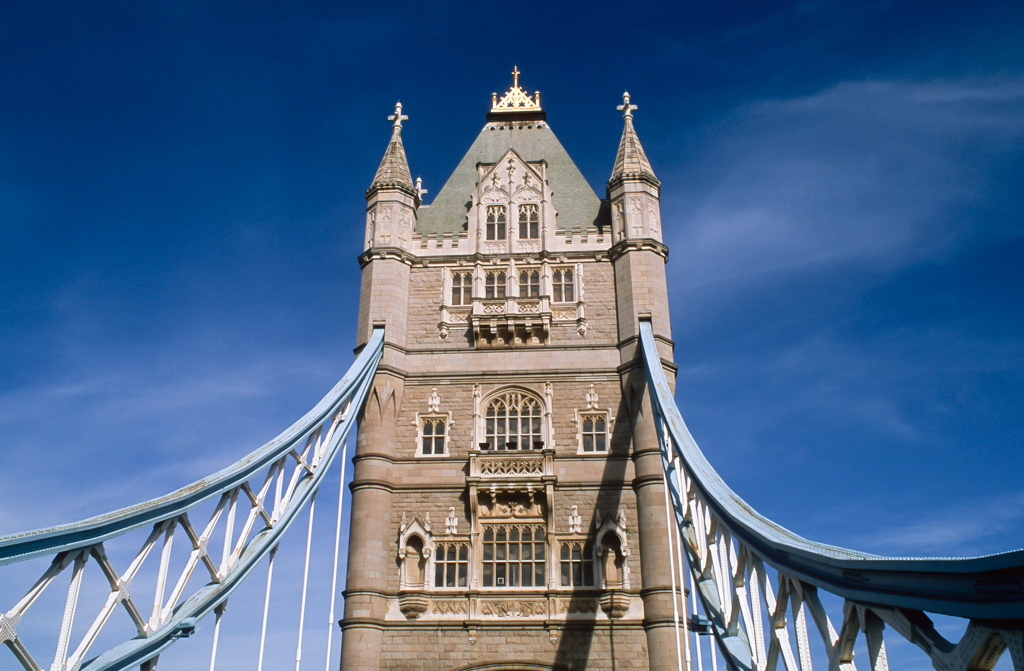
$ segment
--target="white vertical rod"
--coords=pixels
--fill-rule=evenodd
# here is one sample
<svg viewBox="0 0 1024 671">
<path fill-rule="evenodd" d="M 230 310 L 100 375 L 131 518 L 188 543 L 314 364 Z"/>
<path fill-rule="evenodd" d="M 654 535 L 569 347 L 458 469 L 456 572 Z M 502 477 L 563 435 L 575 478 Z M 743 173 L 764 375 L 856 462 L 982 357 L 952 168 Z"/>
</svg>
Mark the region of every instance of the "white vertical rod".
<svg viewBox="0 0 1024 671">
<path fill-rule="evenodd" d="M 712 671 L 718 671 L 718 651 L 716 639 L 713 633 L 709 637 L 709 643 L 710 653 L 712 664 Z"/>
<path fill-rule="evenodd" d="M 678 561 L 676 565 L 680 588 L 680 596 L 682 615 L 685 664 L 688 671 L 692 671 L 692 666 L 688 612 L 686 594 L 686 569 L 687 559 L 684 553 L 682 531 L 677 524 L 673 534 L 678 552 Z M 673 460 L 678 490 L 682 498 L 688 494 L 683 481 L 682 470 L 682 463 L 678 456 L 674 455 Z"/>
<path fill-rule="evenodd" d="M 672 592 L 673 618 L 678 670 L 682 671 L 682 652 L 679 631 L 679 615 L 677 601 L 677 589 L 675 563 L 673 547 L 673 530 L 675 526 L 673 511 L 670 500 L 668 474 L 663 473 L 663 482 L 665 499 L 666 521 L 667 527 L 670 569 Z"/>
<path fill-rule="evenodd" d="M 325 671 L 330 671 L 330 663 L 333 628 L 335 624 L 335 610 L 339 553 L 343 506 L 344 485 L 347 462 L 347 436 L 342 447 L 341 473 L 337 511 L 336 530 L 336 537 L 333 560 L 332 581 L 330 597 L 330 609 L 328 621 L 327 650 Z"/>
<path fill-rule="evenodd" d="M 694 631 L 694 641 L 698 667 L 698 671 L 703 671 L 702 652 L 702 648 L 699 635 Z M 693 588 L 691 591 L 691 609 L 696 617 L 697 612 L 696 589 L 696 582 L 691 574 L 691 584 Z M 691 564 L 691 571 L 693 571 L 693 567 Z"/>
<path fill-rule="evenodd" d="M 215 665 L 219 642 L 219 635 L 222 617 L 228 603 L 225 601 L 218 605 L 215 609 L 215 617 L 216 615 L 213 637 L 213 641 L 211 651 L 210 664 L 209 671 L 215 671 Z"/>
<path fill-rule="evenodd" d="M 257 671 L 262 671 L 265 646 L 266 632 L 272 581 L 274 562 L 278 546 L 275 546 L 271 551 L 269 557 L 267 584 L 262 622 Z"/>
<path fill-rule="evenodd" d="M 304 619 L 307 595 L 308 579 L 308 574 L 315 507 L 316 489 L 311 496 L 305 557 L 304 566 L 298 632 L 298 638 L 295 661 L 296 661 L 296 671 L 299 671 L 301 662 L 302 647 L 304 624 Z"/>
</svg>

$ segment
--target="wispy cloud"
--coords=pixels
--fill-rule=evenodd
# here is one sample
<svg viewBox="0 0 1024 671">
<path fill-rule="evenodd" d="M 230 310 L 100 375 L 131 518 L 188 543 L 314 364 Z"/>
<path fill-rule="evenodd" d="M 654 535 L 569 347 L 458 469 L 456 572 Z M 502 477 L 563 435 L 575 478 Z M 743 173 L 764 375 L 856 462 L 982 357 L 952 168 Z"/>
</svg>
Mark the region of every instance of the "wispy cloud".
<svg viewBox="0 0 1024 671">
<path fill-rule="evenodd" d="M 665 228 L 675 232 L 669 241 L 675 250 L 683 250 L 687 260 L 671 269 L 682 286 L 720 282 L 738 284 L 763 282 L 762 273 L 855 264 L 884 270 L 950 254 L 983 237 L 1023 234 L 1019 221 L 1009 215 L 1020 179 L 1020 151 L 1024 146 L 1024 81 L 947 81 L 924 83 L 881 81 L 843 82 L 811 96 L 757 102 L 743 107 L 709 131 L 693 163 L 701 171 L 680 176 L 678 182 L 691 185 L 670 210 L 690 213 Z"/>
<path fill-rule="evenodd" d="M 878 510 L 875 530 L 863 534 L 856 539 L 857 547 L 871 551 L 890 555 L 919 556 L 938 553 L 974 556 L 1007 549 L 1023 547 L 1019 534 L 1024 522 L 1024 491 L 980 500 L 968 500 L 903 524 L 891 524 L 892 514 Z"/>
</svg>

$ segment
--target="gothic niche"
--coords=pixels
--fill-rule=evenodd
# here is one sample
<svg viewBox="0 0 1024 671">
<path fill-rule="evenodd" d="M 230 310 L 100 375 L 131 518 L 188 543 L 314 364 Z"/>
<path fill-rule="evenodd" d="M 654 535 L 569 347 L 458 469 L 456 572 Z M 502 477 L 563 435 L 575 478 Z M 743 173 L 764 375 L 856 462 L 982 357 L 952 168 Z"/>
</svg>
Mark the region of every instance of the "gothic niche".
<svg viewBox="0 0 1024 671">
<path fill-rule="evenodd" d="M 479 514 L 480 518 L 499 519 L 543 518 L 545 514 L 543 499 L 530 487 L 525 491 L 504 491 L 493 489 L 484 490 L 479 493 Z"/>
<path fill-rule="evenodd" d="M 614 517 L 610 516 L 602 521 L 600 517 L 596 521 L 598 542 L 595 547 L 600 575 L 599 585 L 604 590 L 600 598 L 601 608 L 612 618 L 621 618 L 629 611 L 630 597 L 624 590 L 629 589 L 629 569 L 627 561 L 630 551 L 627 546 L 626 523 L 624 511 L 620 509 L 618 515 Z"/>
<path fill-rule="evenodd" d="M 400 528 L 398 559 L 400 581 L 399 592 L 399 610 L 409 619 L 416 619 L 429 608 L 429 600 L 424 592 L 428 583 L 429 573 L 427 568 L 433 549 L 433 544 L 430 528 L 429 513 L 423 523 L 416 515 L 409 523 L 404 512 Z"/>
</svg>

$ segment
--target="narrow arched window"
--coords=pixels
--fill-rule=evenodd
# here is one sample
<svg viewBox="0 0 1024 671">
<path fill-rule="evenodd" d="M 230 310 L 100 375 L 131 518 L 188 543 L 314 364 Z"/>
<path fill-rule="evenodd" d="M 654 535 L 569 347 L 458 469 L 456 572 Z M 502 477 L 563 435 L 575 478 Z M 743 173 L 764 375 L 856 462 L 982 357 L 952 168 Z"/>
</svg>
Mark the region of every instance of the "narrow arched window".
<svg viewBox="0 0 1024 671">
<path fill-rule="evenodd" d="M 553 294 L 551 299 L 555 302 L 573 302 L 575 299 L 574 274 L 572 269 L 556 269 L 552 276 L 552 288 Z"/>
<path fill-rule="evenodd" d="M 491 205 L 486 207 L 486 240 L 506 240 L 506 227 L 507 223 L 505 206 Z"/>
<path fill-rule="evenodd" d="M 468 305 L 471 303 L 472 280 L 472 274 L 468 272 L 456 272 L 452 274 L 452 290 L 451 305 L 455 306 Z"/>
<path fill-rule="evenodd" d="M 535 239 L 539 238 L 539 225 L 538 206 L 534 204 L 525 204 L 519 206 L 519 239 Z"/>
<path fill-rule="evenodd" d="M 522 270 L 519 276 L 519 293 L 520 297 L 529 298 L 537 298 L 540 294 L 540 273 L 537 269 L 532 271 L 526 270 Z"/>
<path fill-rule="evenodd" d="M 499 298 L 497 299 L 506 298 L 506 273 L 503 271 L 487 271 L 485 278 L 485 298 L 490 299 Z"/>
<path fill-rule="evenodd" d="M 446 421 L 442 418 L 428 418 L 423 420 L 422 431 L 422 455 L 443 455 L 444 453 L 446 426 Z"/>
</svg>

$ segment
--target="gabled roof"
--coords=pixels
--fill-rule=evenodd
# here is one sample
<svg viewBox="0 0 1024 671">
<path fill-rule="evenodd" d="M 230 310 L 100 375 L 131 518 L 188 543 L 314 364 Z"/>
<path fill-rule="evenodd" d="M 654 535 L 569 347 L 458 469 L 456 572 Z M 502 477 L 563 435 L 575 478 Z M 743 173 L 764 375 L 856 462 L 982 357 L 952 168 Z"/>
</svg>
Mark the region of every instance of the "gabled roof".
<svg viewBox="0 0 1024 671">
<path fill-rule="evenodd" d="M 429 206 L 420 208 L 416 230 L 419 234 L 432 235 L 465 231 L 471 196 L 477 185 L 477 163 L 496 164 L 511 147 L 526 161 L 547 161 L 547 181 L 553 193 L 552 200 L 557 213 L 556 230 L 586 230 L 605 225 L 608 218 L 607 207 L 590 186 L 545 121 L 491 122 L 486 124 L 452 174 Z"/>
</svg>

